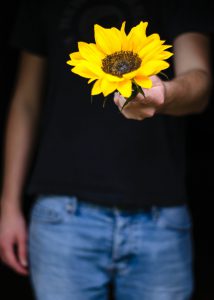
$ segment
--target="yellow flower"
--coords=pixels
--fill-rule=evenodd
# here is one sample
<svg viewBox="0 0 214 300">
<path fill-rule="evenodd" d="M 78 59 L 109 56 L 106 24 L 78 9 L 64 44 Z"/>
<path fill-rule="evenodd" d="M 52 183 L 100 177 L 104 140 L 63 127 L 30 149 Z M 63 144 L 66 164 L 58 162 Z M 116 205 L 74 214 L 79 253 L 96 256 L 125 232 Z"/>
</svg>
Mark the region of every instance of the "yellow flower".
<svg viewBox="0 0 214 300">
<path fill-rule="evenodd" d="M 115 91 L 118 90 L 123 97 L 128 98 L 132 95 L 133 89 L 133 83 L 142 88 L 152 88 L 152 82 L 149 77 L 156 74 L 169 67 L 169 62 L 163 61 L 174 54 L 165 50 L 173 46 L 164 44 L 165 40 L 160 40 L 160 36 L 157 33 L 146 36 L 146 30 L 148 22 L 140 22 L 138 25 L 132 28 L 128 34 L 125 33 L 125 22 L 123 22 L 120 30 L 114 27 L 110 28 L 104 28 L 97 24 L 94 25 L 95 43 L 78 42 L 78 47 L 79 51 L 70 54 L 70 60 L 66 63 L 74 67 L 70 70 L 81 76 L 89 79 L 88 83 L 95 81 L 90 95 L 96 95 L 102 93 L 106 96 Z"/>
</svg>

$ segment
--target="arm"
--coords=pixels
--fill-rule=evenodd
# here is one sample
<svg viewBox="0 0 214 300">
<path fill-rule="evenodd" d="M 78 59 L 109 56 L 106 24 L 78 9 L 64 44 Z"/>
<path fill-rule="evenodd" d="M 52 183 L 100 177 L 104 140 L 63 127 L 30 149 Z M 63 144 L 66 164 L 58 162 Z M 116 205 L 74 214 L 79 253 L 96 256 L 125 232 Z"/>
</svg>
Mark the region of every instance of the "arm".
<svg viewBox="0 0 214 300">
<path fill-rule="evenodd" d="M 210 47 L 209 39 L 207 36 L 197 33 L 189 33 L 187 34 L 183 34 L 176 38 L 174 42 L 174 50 L 175 54 L 174 58 L 175 72 L 175 79 L 168 82 L 164 82 L 166 90 L 165 102 L 160 111 L 163 113 L 174 115 L 182 115 L 203 112 L 208 103 L 212 85 L 211 74 Z"/>
<path fill-rule="evenodd" d="M 1 215 L 0 224 L 0 236 L 1 258 L 18 272 L 25 274 L 25 271 L 15 258 L 12 252 L 12 244 L 18 241 L 19 259 L 24 259 L 25 246 L 23 245 L 23 241 L 26 237 L 26 233 L 24 227 L 24 223 L 21 212 L 21 199 L 23 186 L 31 158 L 34 142 L 36 136 L 41 104 L 41 96 L 44 76 L 45 64 L 45 59 L 39 57 L 23 51 L 21 58 L 17 83 L 11 103 L 6 125 L 3 168 L 3 179 L 0 203 L 0 211 Z"/>
<path fill-rule="evenodd" d="M 178 36 L 174 41 L 174 64 L 175 78 L 168 81 L 163 81 L 157 76 L 152 76 L 153 86 L 151 89 L 144 89 L 146 99 L 140 94 L 137 95 L 134 102 L 128 104 L 122 112 L 125 117 L 138 120 L 142 120 L 152 116 L 157 113 L 179 116 L 190 114 L 199 113 L 203 111 L 207 106 L 211 90 L 212 82 L 211 76 L 210 47 L 209 37 L 199 33 L 185 33 Z M 121 97 L 115 96 L 115 102 L 120 109 L 125 101 L 122 97 Z"/>
</svg>

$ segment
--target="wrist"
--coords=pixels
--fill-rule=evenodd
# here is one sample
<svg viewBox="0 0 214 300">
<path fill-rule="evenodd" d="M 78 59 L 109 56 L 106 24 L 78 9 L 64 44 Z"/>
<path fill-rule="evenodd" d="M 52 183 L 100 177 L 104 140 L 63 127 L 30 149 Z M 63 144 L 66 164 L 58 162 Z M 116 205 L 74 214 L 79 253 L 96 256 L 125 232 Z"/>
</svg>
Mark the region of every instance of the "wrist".
<svg viewBox="0 0 214 300">
<path fill-rule="evenodd" d="M 163 104 L 159 107 L 158 112 L 159 113 L 167 113 L 169 108 L 173 102 L 173 89 L 175 89 L 175 84 L 173 80 L 169 81 L 163 81 L 164 91 L 164 100 Z"/>
<path fill-rule="evenodd" d="M 17 198 L 5 197 L 5 196 L 0 198 L 0 211 L 4 211 L 5 213 L 5 211 L 13 213 L 11 212 L 19 212 L 21 209 L 21 199 Z"/>
</svg>

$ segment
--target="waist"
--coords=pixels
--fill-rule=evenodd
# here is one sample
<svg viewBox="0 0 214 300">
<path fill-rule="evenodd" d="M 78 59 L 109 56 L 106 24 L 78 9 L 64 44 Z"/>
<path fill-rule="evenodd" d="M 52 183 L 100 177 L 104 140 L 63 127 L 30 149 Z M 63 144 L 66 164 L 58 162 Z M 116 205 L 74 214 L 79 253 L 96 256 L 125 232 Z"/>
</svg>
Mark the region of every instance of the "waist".
<svg viewBox="0 0 214 300">
<path fill-rule="evenodd" d="M 151 204 L 147 204 L 134 202 L 130 202 L 120 201 L 120 196 L 115 194 L 102 196 L 101 195 L 98 197 L 90 193 L 90 195 L 86 196 L 87 195 L 81 196 L 77 194 L 76 195 L 79 201 L 92 206 L 102 207 L 111 209 L 115 208 L 120 210 L 129 211 L 141 211 L 141 210 L 145 211 L 149 211 L 152 209 L 153 205 Z"/>
</svg>

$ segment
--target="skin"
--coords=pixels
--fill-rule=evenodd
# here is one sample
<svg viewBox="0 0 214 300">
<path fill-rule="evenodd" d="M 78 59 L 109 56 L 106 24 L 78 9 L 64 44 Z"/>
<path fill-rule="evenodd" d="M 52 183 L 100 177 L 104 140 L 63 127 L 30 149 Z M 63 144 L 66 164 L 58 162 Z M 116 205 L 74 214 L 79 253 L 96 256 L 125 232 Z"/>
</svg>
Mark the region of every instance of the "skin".
<svg viewBox="0 0 214 300">
<path fill-rule="evenodd" d="M 4 148 L 5 153 L 4 164 L 4 172 L 0 205 L 0 256 L 1 260 L 16 272 L 22 275 L 28 275 L 27 262 L 27 242 L 28 234 L 25 219 L 22 210 L 22 191 L 28 167 L 30 161 L 36 135 L 41 106 L 41 95 L 43 87 L 46 63 L 44 59 L 23 51 L 21 57 L 18 80 L 15 88 L 15 92 L 12 98 L 11 105 L 6 126 L 6 138 Z M 13 246 L 17 244 L 17 256 L 15 255 Z"/>
<path fill-rule="evenodd" d="M 121 113 L 127 118 L 141 121 L 147 118 L 153 117 L 156 114 L 165 114 L 177 116 L 200 113 L 204 111 L 208 104 L 212 85 L 211 70 L 209 37 L 200 33 L 186 33 L 177 37 L 173 43 L 174 53 L 174 64 L 175 78 L 169 81 L 163 81 L 157 76 L 152 76 L 153 86 L 151 89 L 144 89 L 145 97 L 141 94 L 140 94 L 123 109 Z M 125 100 L 119 93 L 115 93 L 114 101 L 120 110 L 125 102 Z"/>
<path fill-rule="evenodd" d="M 24 276 L 28 275 L 28 266 L 27 247 L 28 233 L 26 224 L 22 210 L 22 193 L 24 184 L 32 153 L 34 146 L 42 103 L 42 93 L 45 80 L 46 60 L 43 58 L 26 52 L 22 52 L 20 63 L 19 74 L 7 120 L 5 145 L 4 154 L 4 169 L 2 190 L 0 200 L 0 257 L 3 262 L 16 272 Z M 154 85 L 150 90 L 144 90 L 146 97 L 138 94 L 134 101 L 128 104 L 122 112 L 125 118 L 138 120 L 140 121 L 153 116 L 158 113 L 180 116 L 202 112 L 207 106 L 211 88 L 210 51 L 209 38 L 205 35 L 198 33 L 186 33 L 177 37 L 174 41 L 175 79 L 168 81 L 163 81 L 157 76 L 152 77 Z M 125 100 L 118 95 L 115 95 L 114 100 L 120 110 Z M 15 244 L 18 250 L 16 255 L 13 248 Z"/>
</svg>

